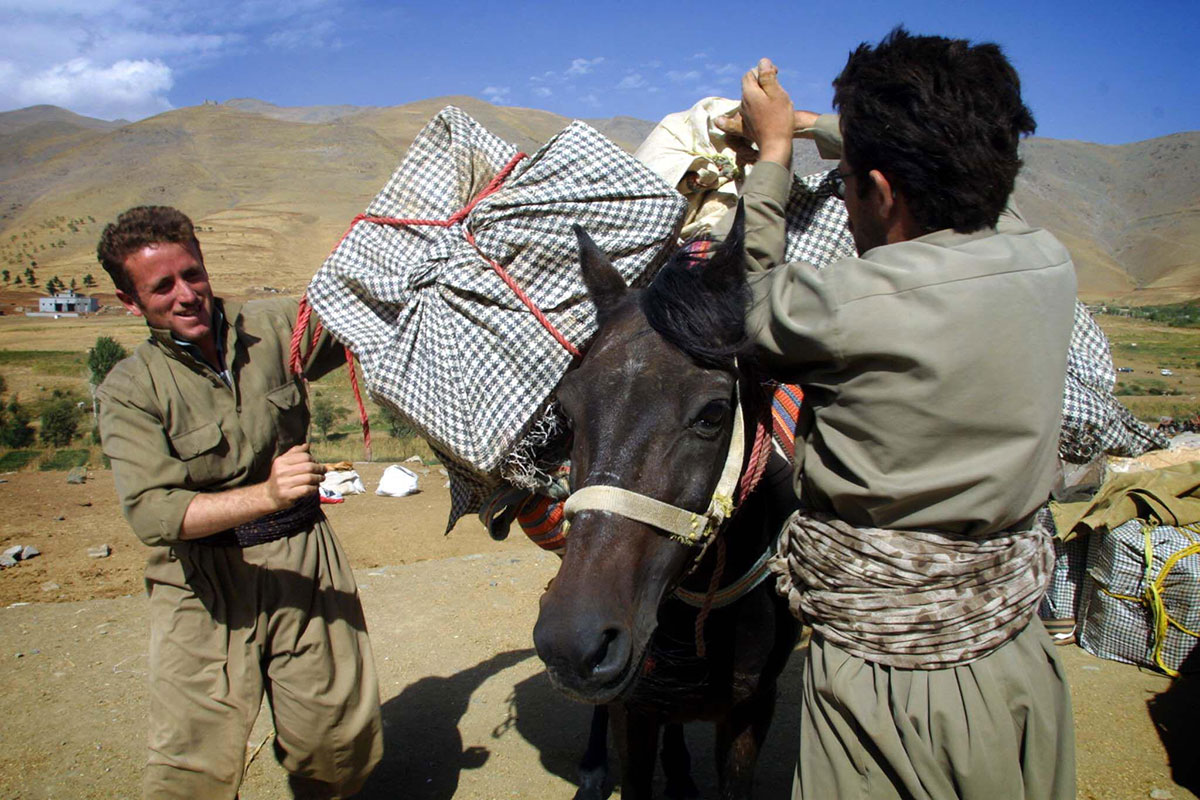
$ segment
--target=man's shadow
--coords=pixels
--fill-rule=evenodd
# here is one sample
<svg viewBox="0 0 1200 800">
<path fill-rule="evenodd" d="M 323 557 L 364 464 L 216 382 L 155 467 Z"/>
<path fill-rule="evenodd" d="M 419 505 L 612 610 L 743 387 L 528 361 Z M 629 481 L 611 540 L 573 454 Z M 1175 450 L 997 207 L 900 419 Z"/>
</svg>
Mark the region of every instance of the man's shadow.
<svg viewBox="0 0 1200 800">
<path fill-rule="evenodd" d="M 1148 701 L 1148 709 L 1168 756 L 1173 782 L 1200 796 L 1200 761 L 1197 757 L 1197 744 L 1200 740 L 1200 646 L 1194 648 L 1179 668 L 1180 676 L 1173 681 L 1169 689 Z"/>
</svg>

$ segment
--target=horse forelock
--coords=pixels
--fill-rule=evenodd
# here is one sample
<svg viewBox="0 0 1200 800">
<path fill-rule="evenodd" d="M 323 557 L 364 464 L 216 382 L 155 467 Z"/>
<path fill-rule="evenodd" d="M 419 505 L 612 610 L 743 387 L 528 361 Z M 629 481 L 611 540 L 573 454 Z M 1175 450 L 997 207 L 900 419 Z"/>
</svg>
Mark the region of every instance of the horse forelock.
<svg viewBox="0 0 1200 800">
<path fill-rule="evenodd" d="M 661 336 L 702 366 L 731 369 L 734 357 L 745 354 L 750 349 L 745 324 L 745 314 L 749 299 L 749 290 L 741 268 L 727 270 L 727 260 L 741 254 L 728 252 L 722 247 L 712 248 L 710 257 L 706 257 L 694 243 L 689 243 L 672 255 L 639 297 L 641 309 L 651 327 Z M 722 270 L 716 280 L 713 272 Z"/>
</svg>

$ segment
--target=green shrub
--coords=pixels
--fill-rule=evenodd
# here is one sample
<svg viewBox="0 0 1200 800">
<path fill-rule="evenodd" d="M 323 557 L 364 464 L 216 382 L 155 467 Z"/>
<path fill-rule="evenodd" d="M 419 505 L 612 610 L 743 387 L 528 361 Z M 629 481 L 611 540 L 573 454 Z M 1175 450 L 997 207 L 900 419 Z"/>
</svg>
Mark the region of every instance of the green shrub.
<svg viewBox="0 0 1200 800">
<path fill-rule="evenodd" d="M 0 417 L 0 445 L 12 448 L 21 448 L 33 443 L 34 439 L 34 430 L 29 423 L 31 419 L 30 412 L 20 404 L 14 395 Z"/>
<path fill-rule="evenodd" d="M 348 409 L 339 406 L 335 406 L 331 400 L 318 394 L 312 405 L 312 423 L 321 433 L 323 439 L 328 440 L 330 429 L 343 417 L 348 413 Z"/>
<path fill-rule="evenodd" d="M 80 415 L 77 403 L 73 398 L 56 393 L 55 397 L 47 403 L 40 416 L 41 426 L 40 439 L 43 443 L 58 447 L 64 447 L 70 444 L 78 429 Z"/>
<path fill-rule="evenodd" d="M 97 338 L 94 346 L 89 350 L 87 364 L 89 370 L 91 385 L 99 386 L 114 366 L 128 355 L 124 347 L 108 336 L 102 336 Z"/>
</svg>

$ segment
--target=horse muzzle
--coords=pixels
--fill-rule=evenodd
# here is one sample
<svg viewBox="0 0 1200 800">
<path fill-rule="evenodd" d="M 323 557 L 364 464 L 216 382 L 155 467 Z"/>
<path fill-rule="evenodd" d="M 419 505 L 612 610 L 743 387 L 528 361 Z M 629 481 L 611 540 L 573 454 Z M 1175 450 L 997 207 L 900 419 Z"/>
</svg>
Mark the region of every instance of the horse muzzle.
<svg viewBox="0 0 1200 800">
<path fill-rule="evenodd" d="M 607 703 L 619 696 L 628 685 L 632 676 L 633 636 L 629 627 L 579 603 L 569 603 L 573 608 L 562 608 L 552 593 L 545 597 L 534 631 L 534 642 L 538 654 L 544 663 L 551 680 L 557 689 L 577 701 L 595 704 Z"/>
</svg>

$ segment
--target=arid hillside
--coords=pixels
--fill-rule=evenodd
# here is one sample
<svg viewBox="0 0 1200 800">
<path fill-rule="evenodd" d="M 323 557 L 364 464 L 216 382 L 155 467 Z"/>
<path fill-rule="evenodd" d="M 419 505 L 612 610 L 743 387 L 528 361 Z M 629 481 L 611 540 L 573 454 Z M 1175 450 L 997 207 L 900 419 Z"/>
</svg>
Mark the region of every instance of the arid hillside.
<svg viewBox="0 0 1200 800">
<path fill-rule="evenodd" d="M 51 275 L 67 283 L 98 272 L 93 249 L 102 226 L 127 206 L 146 203 L 172 204 L 186 210 L 199 225 L 208 266 L 227 294 L 251 295 L 270 289 L 299 293 L 347 225 L 385 183 L 419 129 L 444 105 L 459 105 L 490 130 L 530 153 L 570 121 L 541 110 L 495 106 L 470 97 L 442 97 L 396 107 L 332 106 L 285 108 L 249 98 L 179 109 L 134 123 L 96 121 L 49 105 L 0 114 L 0 267 L 16 276 L 33 266 L 36 287 L 5 285 L 6 299 L 0 310 L 31 301 Z M 1118 147 L 1036 138 L 1024 143 L 1025 166 L 1016 199 L 1028 219 L 1057 233 L 1071 249 L 1079 272 L 1080 294 L 1086 299 L 1141 303 L 1173 302 L 1200 298 L 1200 133 L 1191 132 Z M 654 124 L 626 117 L 588 121 L 630 152 Z M 802 142 L 795 161 L 801 173 L 823 168 L 811 144 Z M 108 284 L 99 281 L 102 302 Z"/>
</svg>

